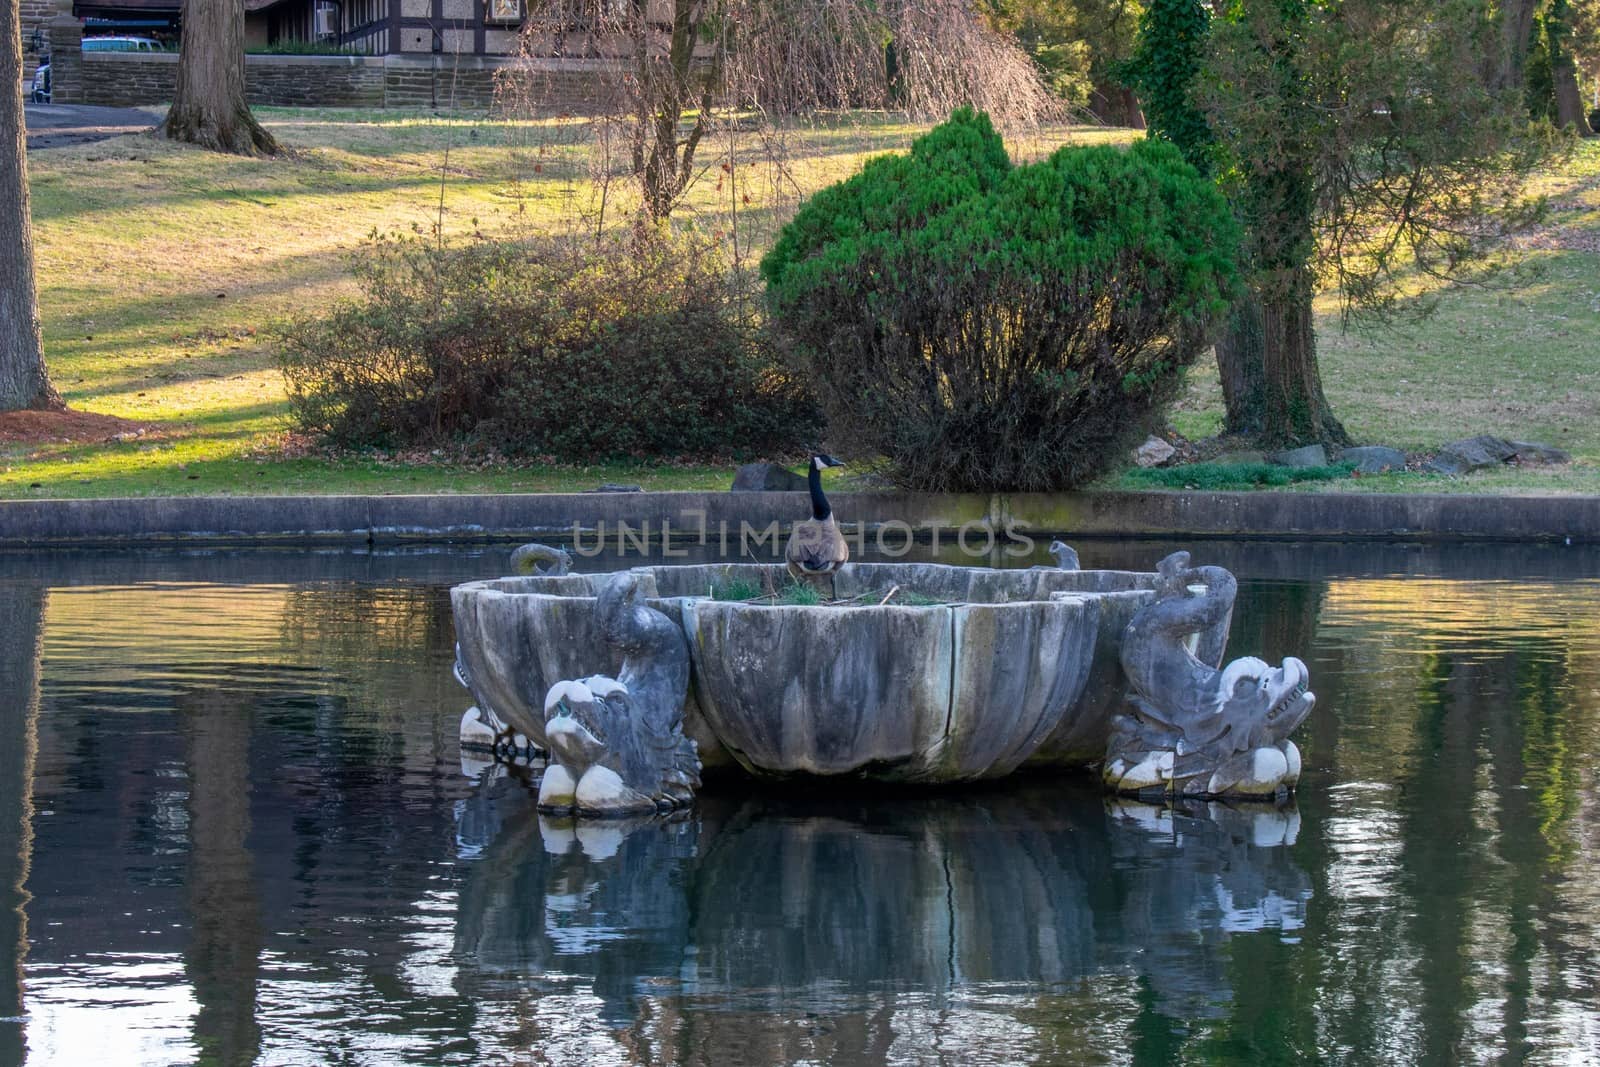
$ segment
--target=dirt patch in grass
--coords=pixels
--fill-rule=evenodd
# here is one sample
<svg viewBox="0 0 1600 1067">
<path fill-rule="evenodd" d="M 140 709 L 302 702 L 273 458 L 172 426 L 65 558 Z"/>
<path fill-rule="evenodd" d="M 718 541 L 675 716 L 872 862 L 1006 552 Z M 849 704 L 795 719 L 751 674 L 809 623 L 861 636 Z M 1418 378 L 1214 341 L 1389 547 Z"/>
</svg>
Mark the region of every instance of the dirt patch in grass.
<svg viewBox="0 0 1600 1067">
<path fill-rule="evenodd" d="M 59 411 L 41 411 L 29 410 L 0 413 L 0 443 L 96 443 L 112 441 L 145 440 L 153 439 L 163 428 L 118 417 L 68 409 Z"/>
</svg>

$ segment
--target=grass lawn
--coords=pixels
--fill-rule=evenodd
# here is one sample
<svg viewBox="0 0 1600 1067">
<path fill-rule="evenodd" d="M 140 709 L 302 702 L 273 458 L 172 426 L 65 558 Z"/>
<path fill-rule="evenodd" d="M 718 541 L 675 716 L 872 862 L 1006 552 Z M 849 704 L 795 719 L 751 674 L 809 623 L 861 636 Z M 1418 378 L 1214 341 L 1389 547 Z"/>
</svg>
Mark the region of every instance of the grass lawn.
<svg viewBox="0 0 1600 1067">
<path fill-rule="evenodd" d="M 1489 434 L 1556 445 L 1575 456 L 1569 467 L 1489 470 L 1462 477 L 1406 474 L 1286 487 L 1283 491 L 1352 491 L 1600 494 L 1600 139 L 1590 139 L 1557 171 L 1539 177 L 1535 188 L 1550 200 L 1546 225 L 1519 240 L 1506 268 L 1484 286 L 1458 286 L 1439 294 L 1435 313 L 1415 324 L 1366 333 L 1341 329 L 1336 295 L 1319 300 L 1318 349 L 1325 387 L 1332 405 L 1355 440 L 1420 453 L 1465 436 Z M 1222 398 L 1213 363 L 1192 370 L 1189 391 L 1172 416 L 1176 429 L 1193 439 L 1216 434 L 1222 426 Z"/>
<path fill-rule="evenodd" d="M 148 423 L 145 435 L 90 443 L 0 443 L 0 497 L 21 498 L 235 493 L 543 491 L 589 489 L 603 482 L 638 483 L 650 489 L 726 488 L 732 468 L 614 464 L 580 468 L 495 468 L 378 456 L 330 460 L 306 449 L 290 435 L 284 390 L 261 330 L 274 319 L 321 307 L 351 292 L 346 254 L 373 230 L 429 230 L 439 221 L 448 234 L 553 224 L 590 179 L 568 127 L 406 113 L 259 109 L 258 114 L 295 155 L 289 160 L 247 160 L 209 154 L 141 136 L 32 153 L 30 162 L 45 350 L 54 382 L 72 408 Z M 1325 375 L 1334 405 L 1356 437 L 1418 451 L 1468 433 L 1490 432 L 1548 441 L 1573 451 L 1579 462 L 1552 474 L 1521 471 L 1454 479 L 1393 476 L 1337 485 L 1363 489 L 1600 492 L 1600 148 L 1592 145 L 1544 183 L 1561 204 L 1551 226 L 1517 254 L 1525 272 L 1511 288 L 1451 292 L 1434 318 L 1407 332 L 1366 337 L 1340 335 L 1329 307 L 1321 339 Z M 848 174 L 872 153 L 902 147 L 916 130 L 884 121 L 809 133 L 793 147 L 788 187 L 757 170 L 737 187 L 758 246 L 796 196 Z M 1214 432 L 1221 415 L 1214 374 L 1197 372 L 1174 423 L 1190 437 Z M 1059 140 L 1126 140 L 1126 131 L 1076 130 L 1055 133 L 1032 151 Z M 706 181 L 689 208 L 712 218 L 726 196 Z"/>
</svg>

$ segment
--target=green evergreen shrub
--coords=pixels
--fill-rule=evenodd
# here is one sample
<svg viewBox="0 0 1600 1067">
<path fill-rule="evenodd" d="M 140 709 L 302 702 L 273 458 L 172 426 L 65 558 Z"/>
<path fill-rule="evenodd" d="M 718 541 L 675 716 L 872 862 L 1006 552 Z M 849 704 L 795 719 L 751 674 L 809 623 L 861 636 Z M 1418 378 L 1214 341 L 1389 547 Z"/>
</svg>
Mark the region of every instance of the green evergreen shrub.
<svg viewBox="0 0 1600 1067">
<path fill-rule="evenodd" d="M 887 459 L 889 477 L 904 487 L 927 491 L 1033 491 L 1071 488 L 1101 475 L 1142 438 L 1181 386 L 1183 371 L 1209 344 L 1211 331 L 1233 296 L 1238 229 L 1222 197 L 1168 142 L 1141 142 L 1128 149 L 1067 147 L 1037 164 L 1010 167 L 1000 140 L 983 116 L 964 111 L 923 138 L 907 156 L 882 158 L 805 204 L 763 263 L 772 315 L 828 415 L 830 436 L 843 449 Z"/>
<path fill-rule="evenodd" d="M 799 452 L 816 431 L 820 415 L 795 378 L 775 363 L 764 333 L 744 310 L 720 258 L 708 243 L 692 236 L 649 235 L 595 245 L 590 242 L 476 240 L 451 246 L 420 238 L 374 237 L 357 256 L 355 268 L 363 295 L 326 315 L 290 322 L 278 331 L 278 356 L 299 425 L 341 446 L 396 447 L 464 444 L 511 455 L 582 461 L 619 457 L 739 456 Z"/>
</svg>

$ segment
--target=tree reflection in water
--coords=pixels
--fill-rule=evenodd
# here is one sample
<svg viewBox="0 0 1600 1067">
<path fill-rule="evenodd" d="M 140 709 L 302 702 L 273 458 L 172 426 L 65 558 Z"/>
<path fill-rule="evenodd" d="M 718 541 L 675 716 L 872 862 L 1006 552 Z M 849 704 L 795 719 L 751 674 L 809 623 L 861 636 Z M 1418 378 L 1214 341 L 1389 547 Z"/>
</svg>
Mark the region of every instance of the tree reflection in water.
<svg viewBox="0 0 1600 1067">
<path fill-rule="evenodd" d="M 37 719 L 39 707 L 39 663 L 42 620 L 47 593 L 35 583 L 0 582 L 0 1065 L 22 1062 L 25 1018 L 24 964 L 27 946 L 27 884 L 33 849 L 31 785 L 37 748 Z"/>
<path fill-rule="evenodd" d="M 252 855 L 247 847 L 251 794 L 249 744 L 252 731 L 253 700 L 236 693 L 216 691 L 179 697 L 178 708 L 186 742 L 185 761 L 189 782 L 189 825 L 191 841 L 188 878 L 193 931 L 185 962 L 199 1008 L 194 1021 L 194 1039 L 203 1062 L 229 1065 L 254 1063 L 260 1051 L 260 1029 L 256 1016 L 256 990 L 263 936 Z"/>
</svg>

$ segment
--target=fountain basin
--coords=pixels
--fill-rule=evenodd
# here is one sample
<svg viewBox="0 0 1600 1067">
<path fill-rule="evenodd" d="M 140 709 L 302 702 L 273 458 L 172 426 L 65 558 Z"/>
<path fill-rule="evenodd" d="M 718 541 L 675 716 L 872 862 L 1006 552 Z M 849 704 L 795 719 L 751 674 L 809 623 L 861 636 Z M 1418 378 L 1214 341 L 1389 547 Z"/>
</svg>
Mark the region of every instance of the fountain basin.
<svg viewBox="0 0 1600 1067">
<path fill-rule="evenodd" d="M 834 596 L 849 603 L 810 605 L 717 600 L 712 593 L 738 584 L 754 590 L 781 589 L 787 579 L 779 565 L 749 564 L 635 567 L 647 603 L 683 628 L 693 663 L 683 722 L 707 769 L 734 764 L 762 777 L 845 776 L 897 782 L 946 783 L 1004 776 L 1031 759 L 1065 764 L 1090 762 L 1102 752 L 1121 685 L 1117 656 L 1121 630 L 1136 607 L 1152 599 L 1153 575 L 1128 572 L 1039 570 L 1007 571 L 933 564 L 847 564 L 834 576 Z M 595 619 L 595 596 L 610 574 L 512 578 L 469 583 L 452 590 L 462 674 L 482 707 L 544 748 L 544 697 L 555 682 L 617 670 Z"/>
</svg>

